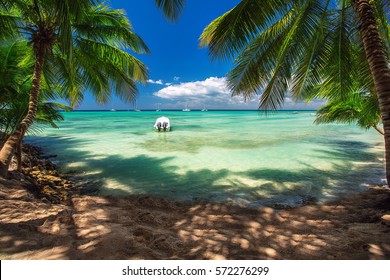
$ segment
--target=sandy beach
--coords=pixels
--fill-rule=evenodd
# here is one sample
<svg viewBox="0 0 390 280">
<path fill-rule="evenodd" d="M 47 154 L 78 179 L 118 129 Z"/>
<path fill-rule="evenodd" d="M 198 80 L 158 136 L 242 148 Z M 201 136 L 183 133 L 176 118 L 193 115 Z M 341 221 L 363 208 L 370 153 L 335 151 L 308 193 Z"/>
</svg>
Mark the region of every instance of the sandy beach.
<svg viewBox="0 0 390 280">
<path fill-rule="evenodd" d="M 238 0 L 211 1 L 161 0 L 148 1 L 88 0 L 56 1 L 38 0 L 0 1 L 0 260 L 390 260 L 390 0 L 312 1 L 274 1 Z M 371 277 L 369 266 L 337 271 L 325 266 L 322 270 L 309 266 L 315 273 L 304 271 L 310 277 L 317 276 L 335 278 L 345 274 L 354 279 Z M 27 267 L 17 267 L 8 278 L 30 278 L 44 280 L 41 270 L 36 278 Z M 61 268 L 44 276 L 52 277 L 66 270 Z M 240 273 L 241 278 L 251 273 L 245 266 Z M 284 269 L 290 279 L 294 270 Z M 303 270 L 295 273 L 302 280 Z"/>
<path fill-rule="evenodd" d="M 259 259 L 390 259 L 390 190 L 385 187 L 371 186 L 368 191 L 354 195 L 323 205 L 316 204 L 284 210 L 270 208 L 252 209 L 242 208 L 228 204 L 180 202 L 157 197 L 145 196 L 132 196 L 117 198 L 83 194 L 71 188 L 63 198 L 54 202 L 44 196 L 30 192 L 26 181 L 18 179 L 5 180 L 0 179 L 0 259 L 7 259 Z M 61 197 L 54 194 L 55 200 Z"/>
</svg>

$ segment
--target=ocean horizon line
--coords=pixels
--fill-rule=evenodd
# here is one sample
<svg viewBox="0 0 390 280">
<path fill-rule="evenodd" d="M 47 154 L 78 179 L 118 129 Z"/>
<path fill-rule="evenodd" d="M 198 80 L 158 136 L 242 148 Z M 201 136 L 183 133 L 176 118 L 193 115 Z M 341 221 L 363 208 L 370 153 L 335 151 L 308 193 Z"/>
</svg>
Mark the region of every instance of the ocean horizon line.
<svg viewBox="0 0 390 280">
<path fill-rule="evenodd" d="M 85 109 L 81 109 L 83 110 L 74 110 L 68 111 L 64 110 L 60 110 L 58 111 L 65 112 L 177 112 L 184 111 L 181 109 L 169 109 L 158 111 L 154 109 L 140 109 L 140 111 L 121 109 L 115 109 L 114 111 L 111 109 L 96 110 L 94 109 L 89 110 Z M 225 111 L 234 112 L 314 112 L 318 110 L 298 110 L 300 109 L 295 110 L 291 109 L 281 110 L 262 110 L 250 109 L 252 110 L 246 109 L 208 109 L 208 111 L 221 112 Z M 192 110 L 188 112 L 203 112 L 202 109 L 190 109 Z"/>
</svg>

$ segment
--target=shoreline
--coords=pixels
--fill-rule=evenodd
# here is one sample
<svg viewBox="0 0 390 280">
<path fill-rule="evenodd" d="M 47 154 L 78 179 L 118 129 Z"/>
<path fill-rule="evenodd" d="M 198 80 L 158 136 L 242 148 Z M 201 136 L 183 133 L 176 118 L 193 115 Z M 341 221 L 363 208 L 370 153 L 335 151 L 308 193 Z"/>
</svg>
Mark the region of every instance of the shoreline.
<svg viewBox="0 0 390 280">
<path fill-rule="evenodd" d="M 390 224 L 388 220 L 390 212 L 390 189 L 383 187 L 372 187 L 367 191 L 349 196 L 329 203 L 308 205 L 290 209 L 276 209 L 267 207 L 252 209 L 229 205 L 228 203 L 197 202 L 183 202 L 165 198 L 141 195 L 134 195 L 118 198 L 82 194 L 67 178 L 57 172 L 56 167 L 49 159 L 33 151 L 33 156 L 41 165 L 49 168 L 43 175 L 31 166 L 29 172 L 37 172 L 34 180 L 49 184 L 49 188 L 42 188 L 42 194 L 33 194 L 22 184 L 29 180 L 25 175 L 9 180 L 0 180 L 1 209 L 0 214 L 0 259 L 390 259 Z M 35 160 L 28 157 L 30 164 Z"/>
</svg>

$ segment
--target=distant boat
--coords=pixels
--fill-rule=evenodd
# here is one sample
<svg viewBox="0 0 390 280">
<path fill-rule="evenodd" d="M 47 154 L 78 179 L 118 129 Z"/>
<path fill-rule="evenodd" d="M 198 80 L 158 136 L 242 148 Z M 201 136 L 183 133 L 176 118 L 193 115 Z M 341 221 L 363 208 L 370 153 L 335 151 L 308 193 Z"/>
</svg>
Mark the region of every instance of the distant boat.
<svg viewBox="0 0 390 280">
<path fill-rule="evenodd" d="M 187 112 L 192 111 L 188 108 L 188 104 L 186 104 L 186 107 L 181 111 Z"/>
<path fill-rule="evenodd" d="M 134 111 L 136 112 L 140 112 L 141 110 L 138 108 L 136 102 L 135 105 Z"/>
<path fill-rule="evenodd" d="M 201 111 L 205 112 L 203 111 L 208 111 L 208 110 L 204 104 L 204 106 L 202 110 Z"/>
<path fill-rule="evenodd" d="M 114 104 L 111 103 L 111 107 L 110 111 L 113 112 L 117 111 L 116 110 L 114 107 Z"/>
<path fill-rule="evenodd" d="M 157 107 L 156 112 L 160 112 L 161 111 L 160 106 L 160 104 L 158 104 L 158 109 Z"/>
</svg>

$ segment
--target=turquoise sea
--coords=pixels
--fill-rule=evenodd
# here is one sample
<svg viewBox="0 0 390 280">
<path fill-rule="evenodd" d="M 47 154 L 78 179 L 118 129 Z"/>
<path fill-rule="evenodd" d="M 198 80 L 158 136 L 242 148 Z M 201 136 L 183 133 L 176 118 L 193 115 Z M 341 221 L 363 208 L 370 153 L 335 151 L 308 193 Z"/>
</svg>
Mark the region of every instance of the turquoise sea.
<svg viewBox="0 0 390 280">
<path fill-rule="evenodd" d="M 375 131 L 366 131 L 351 125 L 313 125 L 315 114 L 311 111 L 283 111 L 265 114 L 257 111 L 193 111 L 189 112 L 175 111 L 154 112 L 156 111 L 76 112 L 63 113 L 66 119 L 59 124 L 60 129 L 45 128 L 40 134 L 28 137 L 27 141 L 42 147 L 46 154 L 57 154 L 55 160 L 63 172 L 77 172 L 80 182 L 99 189 L 100 194 L 109 195 L 145 194 L 162 196 L 184 200 L 198 200 L 229 201 L 235 204 L 255 207 L 265 205 L 286 204 L 290 205 L 314 198 L 322 201 L 336 198 L 344 194 L 363 190 L 370 184 L 381 184 L 384 177 L 384 151 L 382 137 Z M 170 118 L 172 128 L 171 132 L 159 133 L 153 130 L 155 119 L 163 115 Z"/>
</svg>

